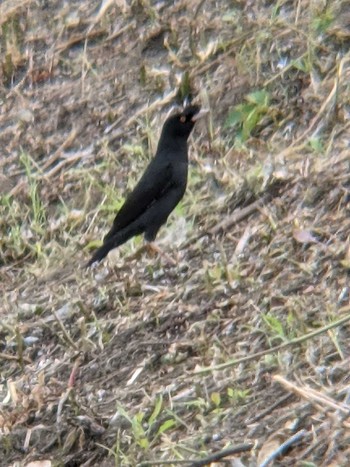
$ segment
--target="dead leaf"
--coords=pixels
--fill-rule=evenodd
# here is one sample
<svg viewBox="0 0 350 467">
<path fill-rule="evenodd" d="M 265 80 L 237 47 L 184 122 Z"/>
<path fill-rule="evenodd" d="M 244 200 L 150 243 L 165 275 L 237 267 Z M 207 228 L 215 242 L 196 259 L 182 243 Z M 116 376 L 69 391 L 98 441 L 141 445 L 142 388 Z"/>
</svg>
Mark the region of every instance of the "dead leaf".
<svg viewBox="0 0 350 467">
<path fill-rule="evenodd" d="M 41 460 L 39 461 L 34 461 L 29 463 L 24 466 L 26 467 L 50 467 L 52 466 L 52 462 L 49 460 Z"/>
<path fill-rule="evenodd" d="M 284 441 L 284 437 L 282 437 L 281 433 L 273 433 L 267 440 L 263 445 L 260 450 L 258 455 L 257 462 L 258 465 L 262 464 L 272 453 L 276 451 L 283 442 Z"/>
<path fill-rule="evenodd" d="M 302 229 L 294 229 L 293 232 L 293 238 L 299 243 L 319 243 L 319 241 L 313 235 L 310 230 Z"/>
</svg>

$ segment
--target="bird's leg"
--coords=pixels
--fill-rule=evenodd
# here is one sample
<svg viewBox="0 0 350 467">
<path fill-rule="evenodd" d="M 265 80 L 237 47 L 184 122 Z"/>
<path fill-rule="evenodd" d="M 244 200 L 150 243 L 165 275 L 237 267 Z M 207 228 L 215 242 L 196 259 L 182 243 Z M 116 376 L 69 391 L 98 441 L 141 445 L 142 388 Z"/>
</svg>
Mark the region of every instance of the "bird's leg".
<svg viewBox="0 0 350 467">
<path fill-rule="evenodd" d="M 139 259 L 144 252 L 146 251 L 150 254 L 152 255 L 157 254 L 163 258 L 170 264 L 175 267 L 178 263 L 153 242 L 147 242 L 139 248 L 138 249 L 135 253 L 128 257 L 128 261 L 129 260 Z"/>
<path fill-rule="evenodd" d="M 173 266 L 175 266 L 177 265 L 177 261 L 176 261 L 172 258 L 159 247 L 153 242 L 147 242 L 145 245 L 145 247 L 148 251 L 149 253 L 154 254 L 155 253 L 164 258 L 167 262 Z"/>
</svg>

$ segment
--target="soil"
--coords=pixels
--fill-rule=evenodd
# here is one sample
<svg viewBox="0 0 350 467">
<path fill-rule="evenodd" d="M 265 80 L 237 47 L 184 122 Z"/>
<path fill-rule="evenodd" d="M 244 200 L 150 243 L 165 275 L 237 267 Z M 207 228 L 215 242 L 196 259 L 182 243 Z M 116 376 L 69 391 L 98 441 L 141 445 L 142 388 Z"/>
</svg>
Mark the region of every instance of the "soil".
<svg viewBox="0 0 350 467">
<path fill-rule="evenodd" d="M 108 1 L 4 0 L 0 6 L 0 242 L 1 336 L 0 427 L 0 466 L 149 466 L 153 465 L 318 466 L 349 466 L 350 246 L 349 103 L 349 24 L 345 0 L 322 5 L 316 2 L 222 1 Z M 211 111 L 206 121 L 196 127 L 190 142 L 190 170 L 187 194 L 158 236 L 158 245 L 176 261 L 172 266 L 165 258 L 138 252 L 143 240 L 136 238 L 111 253 L 101 265 L 87 272 L 82 266 L 108 229 L 127 192 L 131 190 L 155 150 L 162 123 L 179 99 L 187 75 L 194 100 Z"/>
</svg>

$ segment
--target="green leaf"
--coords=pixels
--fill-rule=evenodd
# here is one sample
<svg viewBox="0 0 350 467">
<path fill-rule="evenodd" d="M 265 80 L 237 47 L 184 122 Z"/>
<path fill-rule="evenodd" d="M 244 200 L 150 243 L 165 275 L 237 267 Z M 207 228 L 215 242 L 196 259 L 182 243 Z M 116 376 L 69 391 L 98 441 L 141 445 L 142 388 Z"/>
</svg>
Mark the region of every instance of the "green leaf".
<svg viewBox="0 0 350 467">
<path fill-rule="evenodd" d="M 149 446 L 149 440 L 148 442 L 147 438 L 142 438 L 138 440 L 138 443 L 141 448 L 147 450 Z"/>
<path fill-rule="evenodd" d="M 132 426 L 133 421 L 132 419 L 124 409 L 118 404 L 117 405 L 118 412 L 121 413 L 119 414 L 129 421 L 129 422 Z"/>
<path fill-rule="evenodd" d="M 210 397 L 212 402 L 214 403 L 216 407 L 219 407 L 220 406 L 221 398 L 219 393 L 217 392 L 213 392 Z"/>
<path fill-rule="evenodd" d="M 312 27 L 316 33 L 321 34 L 325 33 L 329 27 L 333 22 L 335 18 L 331 10 L 329 9 L 324 12 L 318 16 L 313 19 L 312 23 Z"/>
<path fill-rule="evenodd" d="M 310 63 L 303 58 L 299 58 L 297 59 L 292 61 L 291 63 L 294 68 L 303 72 L 306 73 L 310 72 Z"/>
<path fill-rule="evenodd" d="M 161 394 L 156 400 L 156 403 L 153 411 L 148 421 L 149 426 L 152 426 L 155 421 L 160 413 L 162 408 L 163 400 L 163 398 Z"/>
<path fill-rule="evenodd" d="M 245 98 L 246 102 L 236 106 L 230 111 L 225 123 L 225 127 L 233 127 L 241 125 L 241 127 L 236 136 L 236 142 L 244 143 L 250 136 L 252 132 L 264 116 L 268 111 L 270 96 L 268 92 L 264 90 L 259 90 L 248 94 Z"/>
<path fill-rule="evenodd" d="M 144 417 L 144 413 L 138 413 L 133 417 L 132 422 L 132 428 L 135 438 L 135 439 L 140 440 L 146 437 L 145 431 L 142 425 L 142 421 Z"/>
<path fill-rule="evenodd" d="M 314 137 L 309 139 L 309 143 L 311 147 L 315 152 L 322 153 L 324 149 L 323 146 L 321 139 L 316 137 Z"/>
<path fill-rule="evenodd" d="M 133 155 L 140 155 L 140 156 L 144 155 L 144 150 L 142 146 L 138 145 L 124 144 L 122 147 L 123 150 L 127 153 Z"/>
<path fill-rule="evenodd" d="M 250 112 L 243 124 L 243 136 L 247 139 L 258 123 L 260 121 L 261 117 L 261 113 L 258 108 L 256 108 Z"/>
<path fill-rule="evenodd" d="M 267 325 L 274 333 L 283 338 L 285 338 L 285 334 L 281 321 L 279 320 L 275 317 L 271 315 L 262 315 L 262 317 L 264 321 Z"/>
<path fill-rule="evenodd" d="M 269 103 L 269 94 L 267 91 L 263 90 L 258 90 L 260 91 L 255 91 L 247 95 L 246 98 L 248 102 L 255 104 L 258 106 L 267 106 Z"/>
<path fill-rule="evenodd" d="M 238 123 L 242 123 L 244 119 L 244 114 L 241 108 L 240 110 L 239 107 L 243 107 L 241 105 L 240 106 L 236 106 L 229 114 L 225 122 L 225 128 L 230 127 L 232 127 L 238 124 Z"/>
<path fill-rule="evenodd" d="M 100 240 L 94 240 L 92 241 L 91 241 L 86 245 L 84 249 L 91 250 L 97 248 L 98 248 L 104 243 Z"/>
<path fill-rule="evenodd" d="M 168 419 L 160 426 L 158 430 L 157 435 L 159 435 L 163 433 L 173 427 L 176 426 L 176 421 L 173 419 Z"/>
</svg>

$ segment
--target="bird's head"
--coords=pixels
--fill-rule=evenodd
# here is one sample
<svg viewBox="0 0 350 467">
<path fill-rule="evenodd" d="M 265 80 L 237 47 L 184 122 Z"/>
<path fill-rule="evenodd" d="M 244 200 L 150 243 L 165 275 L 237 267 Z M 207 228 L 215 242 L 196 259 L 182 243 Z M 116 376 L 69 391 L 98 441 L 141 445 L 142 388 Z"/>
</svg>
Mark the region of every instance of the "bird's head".
<svg viewBox="0 0 350 467">
<path fill-rule="evenodd" d="M 162 137 L 166 138 L 169 137 L 178 138 L 187 140 L 194 126 L 196 121 L 208 112 L 205 110 L 201 110 L 199 106 L 195 105 L 191 105 L 186 107 L 185 107 L 183 111 L 177 113 L 171 116 L 165 121 L 162 132 Z"/>
</svg>

